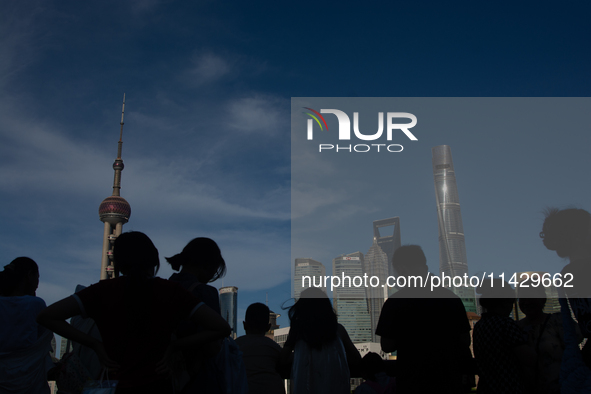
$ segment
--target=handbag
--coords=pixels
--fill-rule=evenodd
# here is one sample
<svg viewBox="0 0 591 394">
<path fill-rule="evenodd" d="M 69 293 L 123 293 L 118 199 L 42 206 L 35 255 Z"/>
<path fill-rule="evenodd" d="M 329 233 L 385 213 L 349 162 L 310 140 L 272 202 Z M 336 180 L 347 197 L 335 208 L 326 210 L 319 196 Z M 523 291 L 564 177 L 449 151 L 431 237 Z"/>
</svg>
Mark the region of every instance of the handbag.
<svg viewBox="0 0 591 394">
<path fill-rule="evenodd" d="M 108 375 L 108 371 L 104 368 L 101 374 L 100 380 L 89 381 L 84 387 L 82 394 L 113 394 L 115 393 L 118 381 L 116 380 L 109 380 Z M 106 373 L 106 381 L 104 377 Z"/>
<path fill-rule="evenodd" d="M 75 354 L 70 352 L 64 355 L 56 365 L 54 373 L 56 383 L 60 392 L 60 393 L 71 394 L 80 394 L 82 391 L 87 381 L 91 380 L 91 376 L 80 360 Z"/>
</svg>

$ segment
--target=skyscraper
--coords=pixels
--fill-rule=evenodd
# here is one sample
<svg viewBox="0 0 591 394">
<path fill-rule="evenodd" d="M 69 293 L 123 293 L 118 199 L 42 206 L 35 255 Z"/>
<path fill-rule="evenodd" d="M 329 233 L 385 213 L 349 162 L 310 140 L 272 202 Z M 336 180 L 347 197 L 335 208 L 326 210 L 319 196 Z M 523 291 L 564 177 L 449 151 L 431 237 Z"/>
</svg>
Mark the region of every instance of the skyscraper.
<svg viewBox="0 0 591 394">
<path fill-rule="evenodd" d="M 388 275 L 392 276 L 396 275 L 391 264 L 394 251 L 401 246 L 401 242 L 400 221 L 399 217 L 393 217 L 374 221 L 373 226 L 374 238 L 381 249 L 387 255 Z M 388 227 L 393 226 L 393 231 L 392 235 L 384 235 L 380 233 L 380 228 Z"/>
<path fill-rule="evenodd" d="M 446 145 L 442 145 L 432 148 L 432 160 L 438 218 L 439 236 L 440 275 L 452 276 L 462 276 L 468 273 L 468 269 L 464 233 L 455 174 L 450 147 Z M 470 286 L 463 286 L 457 287 L 453 286 L 449 288 L 460 297 L 467 312 L 478 313 L 475 289 Z"/>
<path fill-rule="evenodd" d="M 312 287 L 315 285 L 325 284 L 322 280 L 326 274 L 326 270 L 323 264 L 310 258 L 295 258 L 294 277 L 294 299 L 299 299 L 300 294 L 305 288 Z M 303 284 L 303 276 L 310 277 L 311 285 L 308 282 L 307 278 Z M 326 292 L 326 286 L 320 286 L 321 289 Z"/>
<path fill-rule="evenodd" d="M 371 322 L 365 288 L 362 284 L 353 280 L 356 277 L 361 278 L 364 274 L 364 255 L 360 252 L 356 252 L 351 254 L 341 255 L 333 259 L 333 275 L 342 278 L 350 278 L 349 281 L 344 280 L 340 287 L 336 287 L 333 291 L 333 305 L 337 313 L 339 323 L 343 325 L 354 343 L 365 342 L 370 342 L 372 338 L 371 326 Z"/>
<path fill-rule="evenodd" d="M 124 168 L 123 161 L 121 157 L 122 151 L 122 138 L 125 98 L 125 94 L 123 98 L 122 115 L 120 125 L 120 138 L 118 144 L 118 150 L 117 157 L 113 165 L 114 172 L 115 170 L 113 189 L 113 194 L 102 201 L 99 207 L 99 216 L 101 221 L 104 222 L 104 230 L 102 254 L 100 280 L 114 278 L 113 253 L 113 244 L 116 238 L 121 234 L 123 224 L 128 222 L 131 212 L 130 204 L 126 200 L 120 196 L 121 182 L 121 173 Z"/>
<path fill-rule="evenodd" d="M 234 286 L 229 286 L 220 288 L 220 306 L 222 317 L 227 321 L 231 328 L 231 336 L 235 339 L 237 335 L 237 294 L 238 288 Z"/>
<path fill-rule="evenodd" d="M 440 273 L 450 276 L 462 276 L 468 273 L 468 269 L 464 234 L 460 206 L 455 174 L 450 147 L 446 145 L 443 145 L 432 148 L 432 160 L 439 229 L 439 239 Z"/>
<path fill-rule="evenodd" d="M 378 244 L 377 238 L 374 235 L 374 240 L 372 245 L 365 256 L 364 261 L 364 270 L 368 277 L 375 277 L 379 278 L 379 283 L 382 284 L 386 283 L 388 271 L 388 257 Z M 381 286 L 375 287 L 371 285 L 366 288 L 366 292 L 371 325 L 372 342 L 379 342 L 379 337 L 375 335 L 375 331 L 384 302 L 387 297 L 387 288 Z"/>
</svg>

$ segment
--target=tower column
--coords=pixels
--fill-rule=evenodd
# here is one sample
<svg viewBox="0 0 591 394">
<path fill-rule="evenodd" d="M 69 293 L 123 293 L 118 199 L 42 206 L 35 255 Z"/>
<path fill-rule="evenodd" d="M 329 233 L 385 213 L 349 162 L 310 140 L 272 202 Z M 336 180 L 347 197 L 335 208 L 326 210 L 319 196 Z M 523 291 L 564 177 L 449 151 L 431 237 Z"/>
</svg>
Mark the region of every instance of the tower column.
<svg viewBox="0 0 591 394">
<path fill-rule="evenodd" d="M 108 279 L 107 272 L 107 268 L 109 264 L 108 252 L 110 248 L 109 236 L 111 233 L 111 226 L 108 222 L 104 222 L 104 229 L 103 244 L 102 253 L 100 280 Z"/>
</svg>

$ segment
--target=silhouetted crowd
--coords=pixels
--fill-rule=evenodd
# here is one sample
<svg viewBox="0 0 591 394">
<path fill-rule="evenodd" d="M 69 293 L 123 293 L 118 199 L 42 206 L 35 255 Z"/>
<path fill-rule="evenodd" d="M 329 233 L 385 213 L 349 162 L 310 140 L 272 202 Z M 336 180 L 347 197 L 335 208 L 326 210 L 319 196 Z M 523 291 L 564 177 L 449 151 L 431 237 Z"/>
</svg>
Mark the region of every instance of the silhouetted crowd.
<svg viewBox="0 0 591 394">
<path fill-rule="evenodd" d="M 0 393 L 49 393 L 48 379 L 57 381 L 58 393 L 137 393 L 286 394 L 284 379 L 290 379 L 289 393 L 351 393 L 351 378 L 363 377 L 364 381 L 355 390 L 356 394 L 457 393 L 469 392 L 477 384 L 478 393 L 591 393 L 591 346 L 587 341 L 591 333 L 591 215 L 583 209 L 548 210 L 540 236 L 546 248 L 569 260 L 560 275 L 572 274 L 572 288 L 559 287 L 561 313 L 545 314 L 546 293 L 543 287 L 518 288 L 518 303 L 526 317 L 516 322 L 510 316 L 516 302 L 514 289 L 499 279 L 484 282 L 478 289 L 483 314 L 472 330 L 462 300 L 449 289 L 413 287 L 401 288 L 385 301 L 376 330 L 384 353 L 397 352 L 396 361 L 387 361 L 371 351 L 362 358 L 336 314 L 328 296 L 319 288 L 306 288 L 289 311 L 290 331 L 283 348 L 266 335 L 270 328 L 268 307 L 258 302 L 247 308 L 244 323 L 245 335 L 233 340 L 228 323 L 221 317 L 218 290 L 208 284 L 226 275 L 226 265 L 218 245 L 209 238 L 195 238 L 178 254 L 166 259 L 176 273 L 167 280 L 155 276 L 160 266 L 158 250 L 147 235 L 136 231 L 118 235 L 113 247 L 115 277 L 86 287 L 79 285 L 73 295 L 46 307 L 44 300 L 36 296 L 40 272 L 34 260 L 19 256 L 0 271 Z M 429 276 L 426 258 L 419 245 L 404 245 L 395 251 L 391 262 L 399 276 Z M 50 356 L 53 332 L 72 342 L 72 349 L 58 360 Z"/>
</svg>

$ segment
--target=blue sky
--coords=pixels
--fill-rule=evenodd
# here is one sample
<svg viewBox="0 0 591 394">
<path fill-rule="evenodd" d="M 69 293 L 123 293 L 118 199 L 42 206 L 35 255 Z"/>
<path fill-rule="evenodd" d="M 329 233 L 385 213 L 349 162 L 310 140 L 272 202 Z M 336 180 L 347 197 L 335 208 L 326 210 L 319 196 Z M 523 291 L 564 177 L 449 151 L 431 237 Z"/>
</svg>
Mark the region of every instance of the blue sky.
<svg viewBox="0 0 591 394">
<path fill-rule="evenodd" d="M 563 4 L 552 2 L 457 2 L 452 5 L 438 2 L 348 2 L 315 4 L 264 2 L 189 2 L 152 0 L 120 2 L 26 1 L 0 4 L 0 180 L 1 217 L 0 246 L 5 265 L 21 254 L 32 257 L 42 266 L 39 294 L 48 304 L 68 295 L 78 283 L 89 284 L 98 280 L 103 227 L 97 215 L 100 202 L 111 194 L 122 97 L 127 93 L 123 154 L 122 196 L 130 202 L 133 216 L 123 229 L 147 232 L 165 257 L 176 253 L 194 236 L 208 236 L 218 241 L 229 266 L 224 285 L 239 286 L 239 318 L 250 302 L 263 301 L 268 291 L 270 307 L 275 310 L 289 297 L 290 259 L 290 97 L 548 97 L 589 96 L 591 85 L 588 18 L 591 7 L 586 1 Z M 587 209 L 588 190 L 582 185 L 575 193 L 547 203 L 562 206 L 574 203 Z M 473 191 L 462 186 L 461 169 L 457 169 L 464 218 Z M 554 160 L 566 162 L 573 159 L 567 149 L 556 149 Z M 452 146 L 456 166 L 461 155 L 476 155 L 476 149 L 464 153 Z M 468 257 L 486 253 L 486 248 L 472 250 L 467 232 Z M 172 273 L 162 258 L 161 277 Z M 354 249 L 364 252 L 371 245 L 363 243 Z M 588 168 L 575 168 L 583 175 L 588 176 Z M 556 136 L 556 147 L 563 142 Z"/>
</svg>

